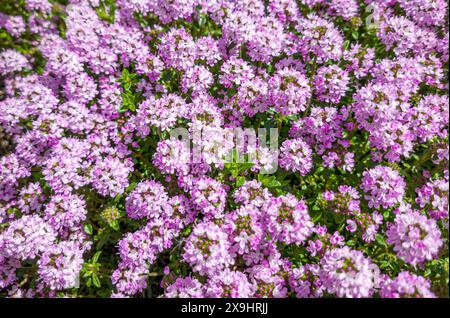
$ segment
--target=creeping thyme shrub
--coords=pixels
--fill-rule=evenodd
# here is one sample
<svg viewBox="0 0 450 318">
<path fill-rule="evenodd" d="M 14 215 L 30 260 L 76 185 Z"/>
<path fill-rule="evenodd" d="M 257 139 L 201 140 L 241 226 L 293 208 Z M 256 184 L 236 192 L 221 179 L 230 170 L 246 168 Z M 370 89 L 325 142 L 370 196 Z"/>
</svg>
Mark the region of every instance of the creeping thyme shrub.
<svg viewBox="0 0 450 318">
<path fill-rule="evenodd" d="M 448 2 L 443 0 L 53 0 L 1 0 L 0 5 L 0 297 L 422 297 L 449 297 L 449 197 Z M 259 139 L 261 128 L 268 133 Z M 242 132 L 253 130 L 258 136 Z"/>
</svg>

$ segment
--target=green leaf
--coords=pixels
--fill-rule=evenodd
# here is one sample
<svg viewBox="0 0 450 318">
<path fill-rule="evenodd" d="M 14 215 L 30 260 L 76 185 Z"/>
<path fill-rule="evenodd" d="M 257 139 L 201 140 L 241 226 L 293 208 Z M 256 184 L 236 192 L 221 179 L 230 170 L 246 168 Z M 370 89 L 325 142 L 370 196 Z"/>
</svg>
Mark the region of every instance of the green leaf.
<svg viewBox="0 0 450 318">
<path fill-rule="evenodd" d="M 92 235 L 93 233 L 93 228 L 91 224 L 88 223 L 84 225 L 84 230 L 87 234 Z"/>
<path fill-rule="evenodd" d="M 345 220 L 346 219 L 344 215 L 340 214 L 334 214 L 334 220 L 335 220 L 337 224 L 342 224 Z"/>
<path fill-rule="evenodd" d="M 239 172 L 242 172 L 247 170 L 253 167 L 255 165 L 252 163 L 238 163 L 238 168 Z"/>
<path fill-rule="evenodd" d="M 238 176 L 236 180 L 236 187 L 239 187 L 243 185 L 246 180 L 245 181 L 245 177 L 241 176 Z"/>
<path fill-rule="evenodd" d="M 92 283 L 92 279 L 93 278 L 89 277 L 86 284 L 88 286 L 86 287 L 91 287 Z"/>
<path fill-rule="evenodd" d="M 384 238 L 381 234 L 377 234 L 376 236 L 376 240 L 378 244 L 384 247 L 387 247 L 388 246 Z"/>
<path fill-rule="evenodd" d="M 113 230 L 117 231 L 121 230 L 120 229 L 119 221 L 118 220 L 114 220 L 110 222 L 109 225 Z"/>
<path fill-rule="evenodd" d="M 99 288 L 101 287 L 101 283 L 97 275 L 98 274 L 93 273 L 92 278 L 93 283 L 95 287 Z"/>
<path fill-rule="evenodd" d="M 97 263 L 100 255 L 101 255 L 102 251 L 99 251 L 95 253 L 92 259 L 93 263 Z"/>
<path fill-rule="evenodd" d="M 104 234 L 106 235 L 102 235 L 102 236 L 97 243 L 96 248 L 98 250 L 100 250 L 107 242 L 109 238 L 109 234 L 107 233 Z"/>
<path fill-rule="evenodd" d="M 271 180 L 270 182 L 266 184 L 266 187 L 271 188 L 276 187 L 280 187 L 281 185 L 281 183 L 277 180 Z"/>
<path fill-rule="evenodd" d="M 269 188 L 280 187 L 282 184 L 277 180 L 275 176 L 259 175 L 258 174 L 258 179 L 262 184 L 265 187 Z"/>
<path fill-rule="evenodd" d="M 314 223 L 318 222 L 321 218 L 322 217 L 322 213 L 320 211 L 315 217 L 314 215 L 313 221 Z"/>
</svg>

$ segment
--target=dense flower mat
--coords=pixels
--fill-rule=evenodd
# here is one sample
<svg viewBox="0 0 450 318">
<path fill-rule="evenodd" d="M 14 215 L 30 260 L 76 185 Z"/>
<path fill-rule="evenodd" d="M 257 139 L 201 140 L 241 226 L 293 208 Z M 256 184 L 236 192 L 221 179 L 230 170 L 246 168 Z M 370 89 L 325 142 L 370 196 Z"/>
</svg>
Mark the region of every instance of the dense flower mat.
<svg viewBox="0 0 450 318">
<path fill-rule="evenodd" d="M 61 1 L 35 0 L 0 0 L 0 297 L 449 297 L 448 222 L 449 107 L 448 96 L 448 30 L 447 1 L 441 0 L 266 0 L 83 0 Z M 279 148 L 260 140 L 255 147 L 228 137 L 233 128 L 276 128 Z M 191 142 L 204 150 L 194 161 L 190 144 L 170 134 L 174 128 L 203 132 L 201 140 Z M 224 160 L 238 150 L 250 161 Z"/>
</svg>

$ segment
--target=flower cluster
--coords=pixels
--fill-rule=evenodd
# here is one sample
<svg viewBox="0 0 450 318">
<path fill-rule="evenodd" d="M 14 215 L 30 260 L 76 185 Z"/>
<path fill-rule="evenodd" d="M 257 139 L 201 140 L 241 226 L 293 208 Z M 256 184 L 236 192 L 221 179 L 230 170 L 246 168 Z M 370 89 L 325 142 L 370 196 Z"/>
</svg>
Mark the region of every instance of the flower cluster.
<svg viewBox="0 0 450 318">
<path fill-rule="evenodd" d="M 435 298 L 435 296 L 430 289 L 430 282 L 426 278 L 412 274 L 408 272 L 400 272 L 396 278 L 392 279 L 387 278 L 383 281 L 381 289 L 380 294 L 383 298 Z"/>
<path fill-rule="evenodd" d="M 394 250 L 398 256 L 408 263 L 414 266 L 421 264 L 425 261 L 435 258 L 439 250 L 443 243 L 440 232 L 435 220 L 431 219 L 417 211 L 411 210 L 408 210 L 398 213 L 393 223 L 389 224 L 387 232 L 387 242 L 394 245 Z"/>
<path fill-rule="evenodd" d="M 406 185 L 403 179 L 396 170 L 389 167 L 379 165 L 374 168 L 366 171 L 364 171 L 362 180 L 361 181 L 361 189 L 366 193 L 365 198 L 368 202 L 370 208 L 377 208 L 381 207 L 386 208 L 392 207 L 401 202 L 404 194 Z"/>
<path fill-rule="evenodd" d="M 346 219 L 346 230 L 352 233 L 356 232 L 359 229 L 361 233 L 361 237 L 363 241 L 368 242 L 374 241 L 380 225 L 382 224 L 383 218 L 378 211 L 374 211 L 371 213 L 361 211 L 360 202 L 360 197 L 358 191 L 354 188 L 349 186 L 341 185 L 337 187 L 339 192 L 327 191 L 322 194 L 323 200 L 324 198 L 326 208 L 331 210 L 332 213 L 336 213 L 344 215 Z"/>
<path fill-rule="evenodd" d="M 353 250 L 346 246 L 346 247 L 334 249 L 325 254 L 321 261 L 321 268 L 319 274 L 320 279 L 325 289 L 329 293 L 333 293 L 340 297 L 348 297 L 352 298 L 357 297 L 370 297 L 374 289 L 373 288 L 376 283 L 375 269 L 378 268 L 371 261 L 364 256 L 362 252 Z"/>
<path fill-rule="evenodd" d="M 1 0 L 0 19 L 0 297 L 448 297 L 449 96 L 448 69 L 448 2 L 443 0 L 213 0 Z"/>
</svg>

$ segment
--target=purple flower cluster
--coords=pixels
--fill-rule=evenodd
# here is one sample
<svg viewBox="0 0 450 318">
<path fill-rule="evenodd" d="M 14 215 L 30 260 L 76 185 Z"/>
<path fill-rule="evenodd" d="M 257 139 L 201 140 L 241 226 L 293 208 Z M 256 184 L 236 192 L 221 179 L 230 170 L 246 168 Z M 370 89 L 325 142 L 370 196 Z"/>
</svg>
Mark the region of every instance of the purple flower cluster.
<svg viewBox="0 0 450 318">
<path fill-rule="evenodd" d="M 159 182 L 151 180 L 147 180 L 138 184 L 134 190 L 126 199 L 126 211 L 129 217 L 134 218 L 142 218 L 155 219 L 165 214 L 167 210 L 167 206 L 168 196 L 163 186 Z"/>
<path fill-rule="evenodd" d="M 372 295 L 377 278 L 375 274 L 377 267 L 370 260 L 365 257 L 361 251 L 353 250 L 347 247 L 333 249 L 325 254 L 321 261 L 321 268 L 319 274 L 320 279 L 325 289 L 328 293 L 332 293 L 339 297 L 348 297 L 352 298 L 357 297 L 369 297 Z"/>
<path fill-rule="evenodd" d="M 61 290 L 76 287 L 79 282 L 80 277 L 79 276 L 81 268 L 83 263 L 82 252 L 74 242 L 61 242 L 60 244 L 51 246 L 51 248 L 43 253 L 38 262 L 38 272 L 43 284 L 47 286 L 52 290 Z"/>
<path fill-rule="evenodd" d="M 309 116 L 303 117 L 294 122 L 290 130 L 290 135 L 295 138 L 301 138 L 322 158 L 324 166 L 331 168 L 339 167 L 346 171 L 352 171 L 354 166 L 354 153 L 348 149 L 351 145 L 350 141 L 346 135 L 354 131 L 355 125 L 349 119 L 349 114 L 347 109 L 343 107 L 340 111 L 336 108 L 328 107 L 313 107 Z"/>
<path fill-rule="evenodd" d="M 299 172 L 303 176 L 307 174 L 311 170 L 313 165 L 312 158 L 312 151 L 308 144 L 305 143 L 302 139 L 298 138 L 299 139 L 287 140 L 281 145 L 281 153 L 279 165 L 283 168 L 295 172 Z"/>
<path fill-rule="evenodd" d="M 380 293 L 381 297 L 386 298 L 435 298 L 435 296 L 430 289 L 430 282 L 426 278 L 412 274 L 408 272 L 403 271 L 398 274 L 398 276 L 393 279 L 388 278 L 383 280 L 381 287 Z"/>
<path fill-rule="evenodd" d="M 356 232 L 358 230 L 360 231 L 362 240 L 366 242 L 371 242 L 375 240 L 375 236 L 378 232 L 380 226 L 383 222 L 383 218 L 378 211 L 374 211 L 371 213 L 361 211 L 360 202 L 360 196 L 357 190 L 349 186 L 341 185 L 337 188 L 339 192 L 327 191 L 322 194 L 322 196 L 325 201 L 326 208 L 331 210 L 332 212 L 345 215 L 346 219 L 346 230 L 352 233 Z"/>
<path fill-rule="evenodd" d="M 341 247 L 344 243 L 344 237 L 340 235 L 338 231 L 334 232 L 331 236 L 326 226 L 317 225 L 313 230 L 315 236 L 308 241 L 308 246 L 306 249 L 313 257 L 317 255 L 323 257 L 326 252 L 336 247 Z"/>
<path fill-rule="evenodd" d="M 310 218 L 306 204 L 303 200 L 299 200 L 291 194 L 274 198 L 273 198 L 267 202 L 266 206 L 263 207 L 267 215 L 266 218 L 266 224 L 268 224 L 268 229 L 269 235 L 278 241 L 284 242 L 287 244 L 300 244 L 305 241 L 307 237 L 311 234 L 313 223 Z"/>
<path fill-rule="evenodd" d="M 427 260 L 431 260 L 437 257 L 439 250 L 443 244 L 440 231 L 435 220 L 431 219 L 417 211 L 407 209 L 406 211 L 402 211 L 397 214 L 394 223 L 389 223 L 387 231 L 387 243 L 394 245 L 394 250 L 401 259 L 414 266 L 422 264 Z"/>
<path fill-rule="evenodd" d="M 442 179 L 437 179 L 428 182 L 420 188 L 416 189 L 417 194 L 416 203 L 419 204 L 420 208 L 426 208 L 431 217 L 438 219 L 448 219 L 449 213 L 449 184 L 448 180 Z"/>
<path fill-rule="evenodd" d="M 342 70 L 336 64 L 331 66 L 326 66 L 319 68 L 315 76 L 313 84 L 316 92 L 317 98 L 320 101 L 332 103 L 339 103 L 340 98 L 344 96 L 348 86 L 350 79 L 346 71 Z"/>
<path fill-rule="evenodd" d="M 132 233 L 127 233 L 118 243 L 120 261 L 118 266 L 112 274 L 111 280 L 116 289 L 115 297 L 124 297 L 136 294 L 147 288 L 147 276 L 150 266 L 155 263 L 159 254 L 173 246 L 175 240 L 179 235 L 181 230 L 195 219 L 195 211 L 191 208 L 190 203 L 184 196 L 174 196 L 169 198 L 167 195 L 162 197 L 159 205 L 154 205 L 155 211 L 148 209 L 145 202 L 151 202 L 145 200 L 158 193 L 152 191 L 146 193 L 146 189 L 160 190 L 164 191 L 163 187 L 152 181 L 146 181 L 140 188 L 145 190 L 144 192 L 136 193 L 134 202 L 129 205 L 136 217 L 146 217 L 148 220 L 146 224 L 138 230 Z"/>
<path fill-rule="evenodd" d="M 403 179 L 396 170 L 389 167 L 379 165 L 374 168 L 366 171 L 363 173 L 363 177 L 361 181 L 361 189 L 366 193 L 365 198 L 368 202 L 370 208 L 377 208 L 381 207 L 386 208 L 392 207 L 401 202 L 403 198 L 406 184 Z"/>
<path fill-rule="evenodd" d="M 56 240 L 56 234 L 52 227 L 46 223 L 43 219 L 36 215 L 26 215 L 19 219 L 12 221 L 6 231 L 2 232 L 0 236 L 0 245 L 3 257 L 13 257 L 22 260 L 35 258 L 37 254 L 46 250 Z"/>
<path fill-rule="evenodd" d="M 448 277 L 449 116 L 448 85 L 448 3 L 443 0 L 266 0 L 118 0 L 114 1 L 82 0 L 61 1 L 27 0 L 0 8 L 0 275 L 0 297 L 82 297 L 85 292 L 114 297 L 153 296 L 155 279 L 159 296 L 172 297 L 433 297 L 443 295 L 436 286 Z M 253 145 L 249 136 L 240 141 L 234 131 L 252 128 L 276 128 L 279 149 L 261 137 Z M 174 134 L 180 127 L 188 140 Z"/>
</svg>

